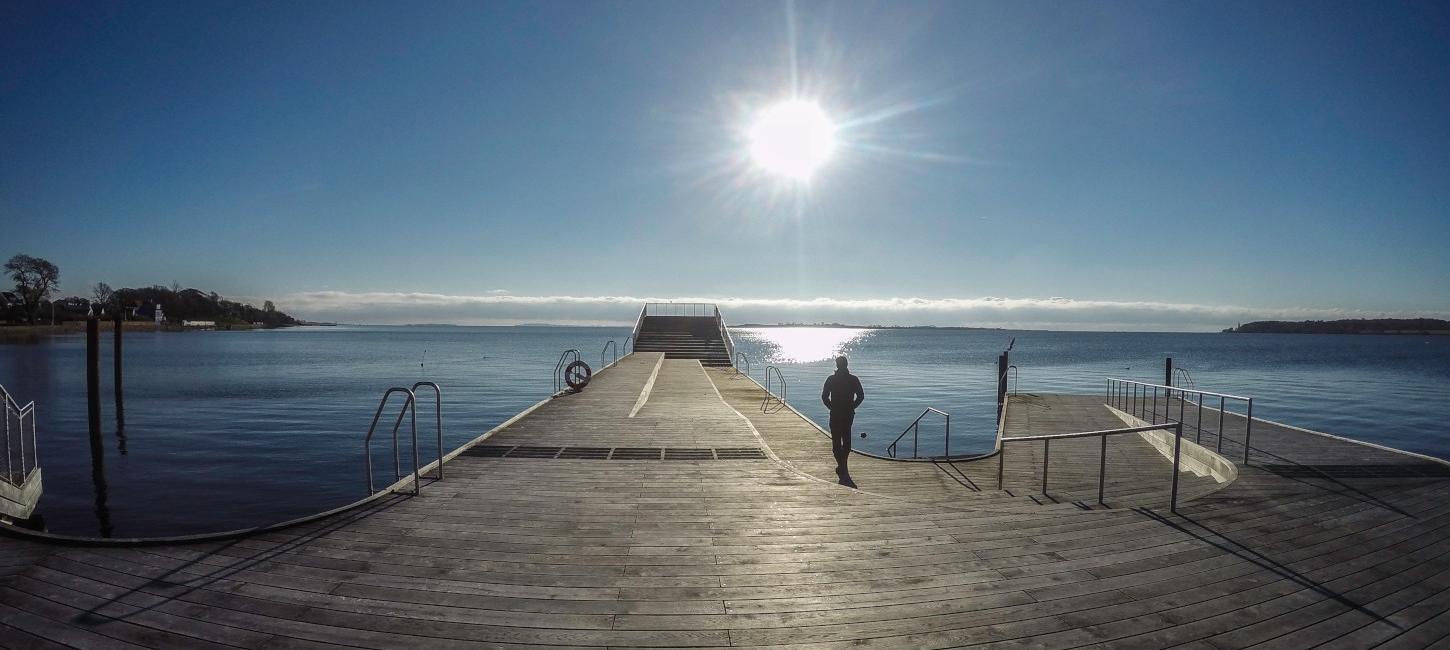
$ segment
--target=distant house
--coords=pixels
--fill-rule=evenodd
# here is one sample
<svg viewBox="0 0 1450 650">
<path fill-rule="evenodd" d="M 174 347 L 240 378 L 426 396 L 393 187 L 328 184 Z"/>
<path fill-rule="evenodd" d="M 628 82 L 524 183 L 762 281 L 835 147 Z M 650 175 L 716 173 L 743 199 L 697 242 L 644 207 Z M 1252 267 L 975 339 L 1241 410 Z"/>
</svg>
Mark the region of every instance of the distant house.
<svg viewBox="0 0 1450 650">
<path fill-rule="evenodd" d="M 165 320 L 163 310 L 161 305 L 154 303 L 147 303 L 136 309 L 135 314 L 138 318 L 154 320 L 157 324 L 161 323 Z"/>
<path fill-rule="evenodd" d="M 82 313 L 88 312 L 90 308 L 90 301 L 84 298 L 73 296 L 56 301 L 56 308 L 73 312 Z"/>
<path fill-rule="evenodd" d="M 186 328 L 216 328 L 216 322 L 211 320 L 182 320 L 182 326 Z"/>
<path fill-rule="evenodd" d="M 13 292 L 4 291 L 0 291 L 0 309 L 3 309 L 17 306 L 21 306 L 23 302 L 19 296 Z"/>
</svg>

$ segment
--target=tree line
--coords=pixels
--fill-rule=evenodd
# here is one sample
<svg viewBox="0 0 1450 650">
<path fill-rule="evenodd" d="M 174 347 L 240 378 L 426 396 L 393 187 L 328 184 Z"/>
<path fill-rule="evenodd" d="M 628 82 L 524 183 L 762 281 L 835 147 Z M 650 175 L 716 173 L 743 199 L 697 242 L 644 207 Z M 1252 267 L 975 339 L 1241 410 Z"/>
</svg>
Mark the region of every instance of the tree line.
<svg viewBox="0 0 1450 650">
<path fill-rule="evenodd" d="M 1233 333 L 1301 333 L 1324 334 L 1425 334 L 1450 332 L 1450 321 L 1427 318 L 1405 319 L 1350 319 L 1326 321 L 1303 321 L 1299 322 L 1279 321 L 1259 321 L 1242 324 L 1235 328 L 1229 328 L 1223 331 Z"/>
<path fill-rule="evenodd" d="M 57 320 L 72 320 L 103 312 L 110 314 L 120 313 L 127 318 L 148 318 L 158 306 L 168 321 L 195 320 L 215 321 L 218 325 L 260 324 L 266 327 L 279 327 L 299 324 L 295 318 L 277 309 L 269 299 L 259 308 L 247 303 L 228 300 L 214 292 L 207 292 L 173 283 L 169 286 L 156 285 L 150 287 L 114 289 L 104 282 L 94 284 L 90 298 L 74 297 L 57 299 L 60 271 L 56 265 L 42 258 L 19 254 L 5 262 L 4 270 L 15 283 L 15 289 L 0 296 L 0 309 L 6 322 L 22 321 L 34 325 L 50 312 L 55 314 Z"/>
</svg>

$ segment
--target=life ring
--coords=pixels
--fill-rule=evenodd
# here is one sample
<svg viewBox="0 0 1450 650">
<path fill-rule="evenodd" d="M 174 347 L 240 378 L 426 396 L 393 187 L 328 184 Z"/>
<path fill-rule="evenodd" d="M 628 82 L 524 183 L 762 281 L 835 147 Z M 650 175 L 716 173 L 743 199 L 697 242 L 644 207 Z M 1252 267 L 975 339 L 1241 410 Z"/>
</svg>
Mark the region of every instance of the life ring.
<svg viewBox="0 0 1450 650">
<path fill-rule="evenodd" d="M 592 370 L 589 365 L 581 360 L 575 360 L 566 367 L 564 372 L 566 384 L 572 389 L 576 391 L 581 391 L 589 382 L 592 376 Z"/>
</svg>

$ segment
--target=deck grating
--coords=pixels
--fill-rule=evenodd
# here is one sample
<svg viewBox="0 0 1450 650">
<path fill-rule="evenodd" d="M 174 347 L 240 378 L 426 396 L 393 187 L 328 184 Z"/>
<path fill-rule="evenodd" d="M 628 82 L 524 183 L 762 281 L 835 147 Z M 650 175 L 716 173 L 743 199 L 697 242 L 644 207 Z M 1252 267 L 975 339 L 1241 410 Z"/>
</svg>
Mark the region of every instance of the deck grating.
<svg viewBox="0 0 1450 650">
<path fill-rule="evenodd" d="M 712 448 L 664 448 L 664 460 L 715 460 L 714 454 Z"/>
<path fill-rule="evenodd" d="M 611 458 L 615 460 L 660 460 L 664 448 L 643 448 L 621 447 L 615 448 Z"/>
<path fill-rule="evenodd" d="M 738 447 L 722 448 L 698 447 L 561 447 L 494 445 L 478 445 L 465 451 L 460 455 L 485 458 L 510 458 L 590 460 L 654 460 L 677 461 L 747 460 L 763 459 L 768 458 L 761 448 Z"/>
<path fill-rule="evenodd" d="M 608 459 L 613 448 L 605 447 L 566 447 L 558 454 L 557 458 L 562 459 L 588 459 L 601 460 Z"/>
</svg>

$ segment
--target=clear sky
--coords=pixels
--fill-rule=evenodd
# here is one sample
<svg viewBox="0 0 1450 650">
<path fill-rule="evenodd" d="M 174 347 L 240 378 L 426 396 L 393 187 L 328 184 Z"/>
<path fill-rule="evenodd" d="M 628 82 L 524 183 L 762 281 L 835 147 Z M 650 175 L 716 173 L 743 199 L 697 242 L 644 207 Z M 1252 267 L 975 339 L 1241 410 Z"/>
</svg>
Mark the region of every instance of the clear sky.
<svg viewBox="0 0 1450 650">
<path fill-rule="evenodd" d="M 269 299 L 301 317 L 366 322 L 632 321 L 640 299 L 709 299 L 727 305 L 732 320 L 818 320 L 1091 328 L 1216 329 L 1254 318 L 1450 314 L 1450 4 L 1374 2 L 538 2 L 11 2 L 0 4 L 0 257 L 25 252 L 59 264 L 64 293 L 86 295 L 97 280 L 120 286 L 180 283 L 229 296 Z M 794 96 L 815 102 L 837 122 L 833 156 L 804 182 L 770 175 L 752 162 L 747 133 L 759 112 Z"/>
</svg>

